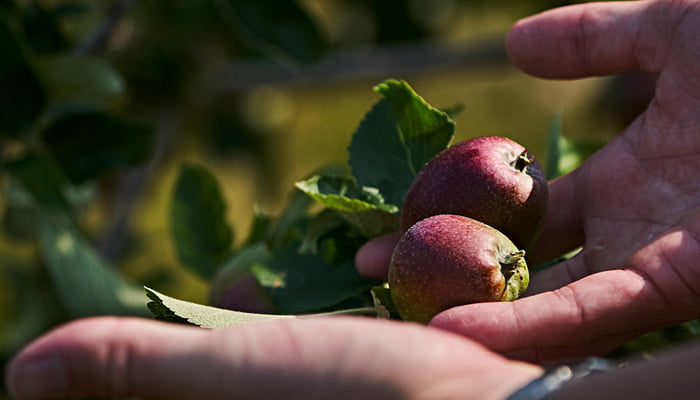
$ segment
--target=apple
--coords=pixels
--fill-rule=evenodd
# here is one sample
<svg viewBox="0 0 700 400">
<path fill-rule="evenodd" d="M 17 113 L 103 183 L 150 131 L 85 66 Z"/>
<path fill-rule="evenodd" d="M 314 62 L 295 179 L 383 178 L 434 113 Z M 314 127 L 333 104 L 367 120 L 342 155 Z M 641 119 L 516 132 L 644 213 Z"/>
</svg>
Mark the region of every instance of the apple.
<svg viewBox="0 0 700 400">
<path fill-rule="evenodd" d="M 400 228 L 403 233 L 415 223 L 429 216 L 439 214 L 455 214 L 470 217 L 485 223 L 501 231 L 518 246 L 528 251 L 532 250 L 538 239 L 543 226 L 548 198 L 548 184 L 540 164 L 523 146 L 508 138 L 496 136 L 485 136 L 466 140 L 445 149 L 429 161 L 418 174 L 407 191 L 400 216 Z"/>
<path fill-rule="evenodd" d="M 233 283 L 228 285 L 225 289 L 221 289 L 213 291 L 211 304 L 216 307 L 238 311 L 253 313 L 271 314 L 277 312 L 272 299 L 265 289 L 258 282 L 254 275 L 250 274 L 246 274 Z"/>
<path fill-rule="evenodd" d="M 528 288 L 529 274 L 523 251 L 518 249 L 509 238 L 495 228 L 473 219 L 456 215 L 442 214 L 429 217 L 416 223 L 402 235 L 392 254 L 388 275 L 391 297 L 400 316 L 405 320 L 427 323 L 439 312 L 456 306 L 479 302 L 516 300 Z"/>
</svg>

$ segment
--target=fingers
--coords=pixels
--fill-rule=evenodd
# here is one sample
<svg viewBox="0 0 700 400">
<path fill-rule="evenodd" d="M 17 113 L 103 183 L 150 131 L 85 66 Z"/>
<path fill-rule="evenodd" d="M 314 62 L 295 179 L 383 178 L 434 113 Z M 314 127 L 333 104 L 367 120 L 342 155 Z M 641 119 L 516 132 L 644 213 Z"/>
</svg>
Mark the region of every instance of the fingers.
<svg viewBox="0 0 700 400">
<path fill-rule="evenodd" d="M 534 348 L 506 353 L 508 357 L 515 360 L 519 360 L 541 364 L 542 363 L 551 363 L 560 360 L 572 360 L 593 355 L 604 356 L 608 354 L 630 340 L 648 332 L 644 331 L 622 334 L 599 338 L 587 344 L 579 345 Z"/>
<path fill-rule="evenodd" d="M 648 72 L 659 72 L 664 62 L 679 21 L 687 10 L 692 7 L 692 2 L 633 1 L 596 3 L 565 7 L 553 10 L 519 21 L 508 34 L 506 44 L 509 54 L 514 63 L 530 74 L 547 78 L 572 78 L 603 75 L 641 69 Z"/>
<path fill-rule="evenodd" d="M 478 393 L 503 397 L 539 374 L 539 368 L 509 361 L 464 338 L 412 324 L 361 318 L 338 317 L 251 323 L 230 329 L 208 330 L 141 319 L 103 317 L 74 322 L 56 329 L 25 348 L 8 367 L 8 385 L 18 400 L 34 400 L 86 396 L 123 398 L 131 396 L 148 399 L 308 399 L 406 398 L 417 393 L 449 396 L 451 391 L 474 394 L 464 398 L 485 398 Z M 504 383 L 502 374 L 510 378 Z"/>
<path fill-rule="evenodd" d="M 644 277 L 630 270 L 611 270 L 588 276 L 558 290 L 539 294 L 508 303 L 482 303 L 453 308 L 438 315 L 431 321 L 431 325 L 467 336 L 499 352 L 514 353 L 523 358 L 539 361 L 555 358 L 579 356 L 592 353 L 605 354 L 635 335 L 679 322 L 662 297 Z"/>
<path fill-rule="evenodd" d="M 395 232 L 380 236 L 369 241 L 358 250 L 355 260 L 358 271 L 361 275 L 371 278 L 380 279 L 385 279 L 387 278 L 390 261 L 393 250 L 402 234 Z"/>
</svg>

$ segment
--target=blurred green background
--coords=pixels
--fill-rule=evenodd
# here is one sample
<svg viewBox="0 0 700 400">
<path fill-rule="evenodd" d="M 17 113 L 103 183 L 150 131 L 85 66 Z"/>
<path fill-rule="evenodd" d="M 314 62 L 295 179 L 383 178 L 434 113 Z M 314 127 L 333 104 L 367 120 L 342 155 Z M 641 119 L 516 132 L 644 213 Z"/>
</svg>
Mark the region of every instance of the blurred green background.
<svg viewBox="0 0 700 400">
<path fill-rule="evenodd" d="M 646 77 L 633 75 L 562 82 L 535 79 L 510 66 L 501 43 L 510 25 L 520 18 L 569 2 L 541 0 L 363 0 L 258 1 L 253 4 L 231 0 L 154 0 L 150 1 L 6 0 L 0 3 L 0 55 L 0 81 L 5 89 L 0 104 L 0 175 L 2 226 L 0 233 L 0 361 L 3 365 L 23 344 L 45 331 L 76 316 L 65 305 L 46 267 L 45 256 L 37 242 L 36 221 L 45 202 L 37 198 L 57 186 L 70 204 L 71 213 L 95 249 L 124 277 L 182 299 L 207 303 L 209 284 L 178 264 L 168 230 L 168 205 L 177 171 L 184 161 L 206 166 L 220 181 L 237 242 L 243 240 L 257 206 L 272 214 L 280 210 L 295 182 L 323 165 L 345 163 L 350 136 L 365 113 L 379 98 L 371 88 L 387 78 L 406 79 L 432 106 L 464 108 L 456 118 L 458 140 L 479 135 L 505 135 L 522 143 L 546 165 L 548 133 L 555 116 L 563 116 L 561 130 L 568 139 L 602 143 L 616 133 L 642 106 L 629 99 L 646 99 L 647 93 L 634 91 Z M 105 130 L 106 136 L 79 127 L 86 125 Z"/>
</svg>

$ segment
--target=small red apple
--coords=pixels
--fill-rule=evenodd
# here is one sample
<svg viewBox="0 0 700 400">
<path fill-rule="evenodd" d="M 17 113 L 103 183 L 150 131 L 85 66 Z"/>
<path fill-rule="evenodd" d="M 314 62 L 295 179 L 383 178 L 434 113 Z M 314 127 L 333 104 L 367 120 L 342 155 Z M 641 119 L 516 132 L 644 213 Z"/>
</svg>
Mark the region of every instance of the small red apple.
<svg viewBox="0 0 700 400">
<path fill-rule="evenodd" d="M 248 274 L 243 276 L 234 283 L 231 284 L 224 290 L 216 294 L 212 300 L 212 305 L 216 307 L 244 312 L 268 314 L 275 313 L 276 309 L 270 296 L 262 286 L 258 282 L 254 275 Z"/>
<path fill-rule="evenodd" d="M 526 289 L 529 282 L 529 274 L 523 251 L 518 249 L 507 237 L 492 227 L 468 217 L 444 214 L 429 217 L 418 222 L 405 232 L 394 249 L 391 260 L 388 277 L 391 297 L 402 319 L 423 323 L 428 323 L 437 313 L 455 306 L 479 302 L 516 300 Z"/>
<path fill-rule="evenodd" d="M 510 139 L 497 136 L 484 136 L 463 141 L 444 150 L 428 162 L 419 173 L 408 190 L 402 208 L 400 219 L 400 227 L 403 232 L 420 220 L 435 214 L 454 214 L 466 216 L 488 224 L 508 236 L 516 245 L 529 251 L 534 247 L 540 235 L 544 220 L 548 198 L 548 184 L 540 164 L 523 146 Z"/>
</svg>

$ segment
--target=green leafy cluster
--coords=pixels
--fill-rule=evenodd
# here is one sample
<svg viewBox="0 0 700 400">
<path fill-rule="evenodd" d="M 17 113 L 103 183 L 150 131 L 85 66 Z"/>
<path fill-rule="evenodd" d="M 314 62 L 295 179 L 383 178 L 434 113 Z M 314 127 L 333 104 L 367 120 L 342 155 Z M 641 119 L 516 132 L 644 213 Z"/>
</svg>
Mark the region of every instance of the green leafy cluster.
<svg viewBox="0 0 700 400">
<path fill-rule="evenodd" d="M 375 89 L 384 96 L 368 113 L 353 135 L 348 151 L 351 172 L 344 173 L 328 167 L 297 183 L 285 210 L 277 217 L 256 210 L 251 230 L 239 248 L 233 249 L 233 230 L 226 220 L 226 206 L 220 186 L 213 175 L 202 166 L 187 164 L 182 166 L 172 194 L 169 223 L 179 262 L 204 278 L 212 280 L 212 301 L 220 298 L 227 289 L 247 276 L 253 276 L 258 284 L 270 295 L 276 311 L 281 314 L 300 314 L 374 305 L 371 290 L 381 282 L 359 276 L 354 265 L 354 256 L 359 247 L 370 238 L 398 229 L 398 214 L 402 200 L 418 170 L 433 156 L 448 146 L 454 135 L 454 122 L 446 113 L 429 105 L 404 81 L 388 80 Z M 160 305 L 154 301 L 152 308 Z"/>
<path fill-rule="evenodd" d="M 37 247 L 39 269 L 13 264 L 13 257 L 4 257 L 0 278 L 11 281 L 23 295 L 27 309 L 12 327 L 0 329 L 0 338 L 16 338 L 2 348 L 2 354 L 28 338 L 62 319 L 94 315 L 148 315 L 141 285 L 127 279 L 97 245 L 86 227 L 90 209 L 110 202 L 111 210 L 120 210 L 122 198 L 110 198 L 127 178 L 147 176 L 147 162 L 153 160 L 158 138 L 154 125 L 136 117 L 153 98 L 143 96 L 144 79 L 156 82 L 161 93 L 185 80 L 185 76 L 173 74 L 171 68 L 158 69 L 157 76 L 148 75 L 158 56 L 141 57 L 138 48 L 128 47 L 127 54 L 115 55 L 108 46 L 121 19 L 138 19 L 143 11 L 127 15 L 131 7 L 97 7 L 87 2 L 25 2 L 6 0 L 0 3 L 0 186 L 0 226 L 5 240 Z M 212 0 L 195 5 L 146 5 L 142 8 L 158 16 L 179 15 L 178 29 L 167 26 L 168 40 L 153 44 L 153 48 L 170 50 L 173 43 L 182 44 L 175 36 L 182 28 L 221 35 L 235 47 L 245 36 L 249 51 L 289 66 L 307 66 L 317 61 L 327 49 L 327 43 L 316 22 L 296 0 L 278 3 Z M 206 189 L 216 186 L 215 178 L 206 171 L 195 167 L 184 170 L 177 186 L 181 192 L 174 197 L 188 204 L 172 204 L 172 219 L 185 219 L 188 231 L 173 231 L 173 237 L 191 244 L 181 248 L 178 257 L 202 277 L 211 279 L 214 270 L 231 256 L 230 250 L 221 250 L 231 243 L 232 233 L 225 221 L 199 230 L 191 224 L 213 221 L 225 205 L 221 198 L 216 208 L 197 208 L 197 201 L 212 205 Z M 191 13 L 204 13 L 209 27 L 195 26 L 200 19 Z M 256 216 L 256 226 L 263 230 L 264 216 Z M 141 37 L 134 35 L 131 42 L 140 43 Z M 286 221 L 280 221 L 279 228 L 285 230 Z M 158 24 L 150 20 L 149 29 Z M 205 215 L 193 214 L 198 209 Z"/>
<path fill-rule="evenodd" d="M 97 198 L 96 182 L 140 164 L 149 159 L 154 139 L 154 130 L 151 125 L 124 113 L 125 85 L 120 75 L 104 60 L 76 52 L 47 52 L 27 35 L 26 20 L 7 3 L 0 10 L 0 85 L 3 89 L 0 95 L 0 179 L 3 183 L 2 225 L 7 236 L 14 240 L 37 239 L 39 251 L 54 289 L 64 308 L 72 317 L 104 314 L 147 315 L 141 288 L 115 272 L 89 241 L 80 227 L 86 205 Z M 44 28 L 50 31 L 54 26 L 47 23 Z"/>
</svg>

